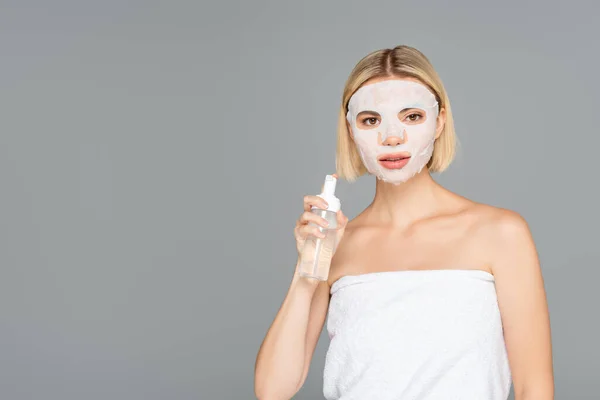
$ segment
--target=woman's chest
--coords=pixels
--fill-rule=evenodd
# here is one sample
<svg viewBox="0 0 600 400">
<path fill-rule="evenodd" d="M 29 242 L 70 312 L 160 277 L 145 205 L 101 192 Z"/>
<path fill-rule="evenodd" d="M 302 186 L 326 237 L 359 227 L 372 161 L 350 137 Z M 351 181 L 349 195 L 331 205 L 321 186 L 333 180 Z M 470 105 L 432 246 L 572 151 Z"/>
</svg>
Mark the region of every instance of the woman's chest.
<svg viewBox="0 0 600 400">
<path fill-rule="evenodd" d="M 396 232 L 392 230 L 356 230 L 343 239 L 332 261 L 331 272 L 331 281 L 345 275 L 351 275 L 374 272 L 403 270 L 458 269 L 488 269 L 485 251 L 478 237 L 462 226 L 446 227 L 416 230 L 412 232 Z"/>
</svg>

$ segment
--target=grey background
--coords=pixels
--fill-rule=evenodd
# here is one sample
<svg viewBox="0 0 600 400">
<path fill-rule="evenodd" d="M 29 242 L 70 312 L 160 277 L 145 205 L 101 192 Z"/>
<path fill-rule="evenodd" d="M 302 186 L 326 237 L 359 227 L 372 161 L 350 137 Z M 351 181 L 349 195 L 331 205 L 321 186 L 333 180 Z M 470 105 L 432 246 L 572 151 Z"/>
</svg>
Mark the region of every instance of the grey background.
<svg viewBox="0 0 600 400">
<path fill-rule="evenodd" d="M 416 46 L 430 58 L 448 89 L 461 145 L 457 160 L 446 173 L 435 177 L 448 188 L 472 199 L 519 211 L 530 223 L 542 262 L 551 313 L 557 398 L 596 399 L 600 364 L 597 285 L 598 279 L 598 145 L 597 112 L 599 105 L 598 6 L 591 2 L 522 1 L 506 2 L 452 1 L 397 2 L 359 1 L 252 2 L 134 1 L 4 1 L 0 2 L 0 183 L 2 187 L 0 233 L 0 399 L 253 399 L 253 369 L 256 352 L 285 295 L 296 259 L 292 230 L 304 194 L 318 192 L 325 174 L 334 172 L 335 124 L 343 83 L 357 61 L 371 51 L 400 44 Z M 346 214 L 353 217 L 369 204 L 375 187 L 373 177 L 363 177 L 353 185 L 341 181 L 337 190 Z M 322 399 L 322 370 L 328 340 L 324 332 L 299 399 Z"/>
</svg>

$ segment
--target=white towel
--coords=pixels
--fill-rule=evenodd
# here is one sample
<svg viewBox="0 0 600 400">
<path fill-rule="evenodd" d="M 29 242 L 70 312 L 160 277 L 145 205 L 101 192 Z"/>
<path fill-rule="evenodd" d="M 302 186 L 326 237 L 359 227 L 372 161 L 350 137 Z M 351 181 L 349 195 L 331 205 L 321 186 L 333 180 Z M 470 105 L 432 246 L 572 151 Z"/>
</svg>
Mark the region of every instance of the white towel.
<svg viewBox="0 0 600 400">
<path fill-rule="evenodd" d="M 327 325 L 330 341 L 324 372 L 324 396 L 330 400 L 507 400 L 510 391 L 511 377 L 496 294 L 493 274 L 480 270 L 405 270 L 343 276 L 332 285 Z"/>
</svg>

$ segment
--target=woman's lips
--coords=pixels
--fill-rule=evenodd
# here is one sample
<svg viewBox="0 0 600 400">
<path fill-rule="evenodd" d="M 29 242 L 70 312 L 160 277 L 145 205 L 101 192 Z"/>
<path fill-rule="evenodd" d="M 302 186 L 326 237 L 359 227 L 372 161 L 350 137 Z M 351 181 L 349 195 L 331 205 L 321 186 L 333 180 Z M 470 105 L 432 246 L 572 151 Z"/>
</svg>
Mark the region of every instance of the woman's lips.
<svg viewBox="0 0 600 400">
<path fill-rule="evenodd" d="M 388 169 L 399 169 L 405 166 L 409 162 L 411 157 L 410 153 L 406 152 L 399 153 L 387 154 L 378 157 L 379 164 Z"/>
</svg>

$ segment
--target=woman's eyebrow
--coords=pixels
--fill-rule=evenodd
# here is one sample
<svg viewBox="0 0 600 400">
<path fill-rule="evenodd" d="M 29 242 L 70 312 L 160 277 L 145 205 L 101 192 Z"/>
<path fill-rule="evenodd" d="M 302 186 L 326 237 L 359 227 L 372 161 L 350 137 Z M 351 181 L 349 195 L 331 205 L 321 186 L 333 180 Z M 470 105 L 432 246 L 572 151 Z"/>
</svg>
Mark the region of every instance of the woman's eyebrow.
<svg viewBox="0 0 600 400">
<path fill-rule="evenodd" d="M 366 114 L 370 114 L 379 116 L 380 114 L 378 112 L 369 110 L 364 110 L 360 112 L 356 115 Z"/>
<path fill-rule="evenodd" d="M 413 105 L 415 106 L 411 106 L 403 108 L 400 112 L 404 112 L 408 110 L 415 109 L 423 110 L 422 109 L 424 108 L 419 105 Z"/>
</svg>

